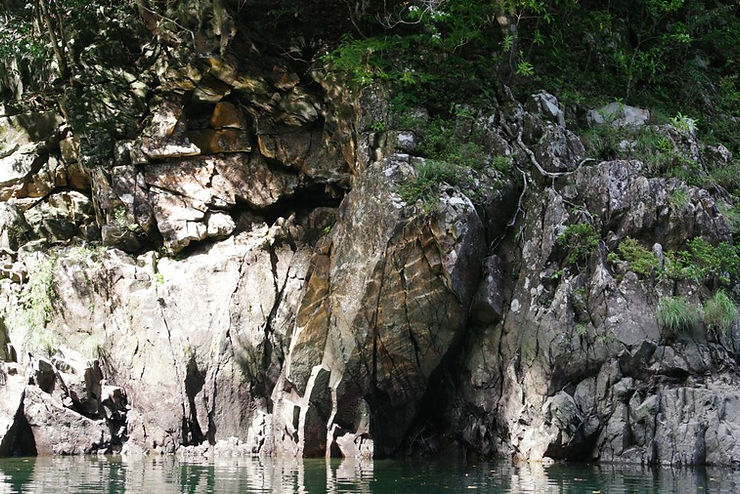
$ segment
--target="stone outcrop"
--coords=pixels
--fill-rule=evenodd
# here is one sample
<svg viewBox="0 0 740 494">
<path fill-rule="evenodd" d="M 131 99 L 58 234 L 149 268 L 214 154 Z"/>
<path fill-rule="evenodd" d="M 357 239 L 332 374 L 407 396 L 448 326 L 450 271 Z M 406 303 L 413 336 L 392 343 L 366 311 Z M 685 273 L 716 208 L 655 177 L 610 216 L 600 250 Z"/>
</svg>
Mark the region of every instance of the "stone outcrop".
<svg viewBox="0 0 740 494">
<path fill-rule="evenodd" d="M 313 455 L 327 453 L 335 442 L 343 454 L 366 455 L 360 443 L 371 438 L 379 443 L 374 448 L 382 454 L 391 454 L 400 444 L 427 387 L 430 376 L 462 333 L 482 255 L 483 226 L 470 200 L 455 190 L 440 200 L 439 209 L 433 216 L 421 215 L 401 202 L 393 188 L 413 174 L 408 156 L 396 155 L 367 167 L 339 212 L 342 219 L 314 256 L 306 290 L 298 310 L 289 354 L 274 399 L 276 407 L 274 428 L 285 431 L 282 442 L 295 443 L 283 448 Z M 298 427 L 293 423 L 293 414 L 299 413 Z M 371 410 L 374 433 L 369 431 Z"/>
</svg>

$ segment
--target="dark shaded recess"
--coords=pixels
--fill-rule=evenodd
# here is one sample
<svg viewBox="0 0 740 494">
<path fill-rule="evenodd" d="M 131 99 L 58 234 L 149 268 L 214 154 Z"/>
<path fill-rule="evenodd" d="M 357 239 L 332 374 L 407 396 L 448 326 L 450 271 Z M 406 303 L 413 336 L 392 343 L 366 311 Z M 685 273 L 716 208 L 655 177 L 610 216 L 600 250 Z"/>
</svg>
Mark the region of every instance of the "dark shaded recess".
<svg viewBox="0 0 740 494">
<path fill-rule="evenodd" d="M 315 209 L 322 207 L 337 208 L 343 200 L 346 190 L 329 186 L 325 184 L 312 184 L 296 191 L 293 196 L 283 199 L 264 209 L 257 209 L 243 201 L 239 201 L 234 208 L 224 211 L 232 216 L 237 224 L 237 228 L 232 235 L 236 235 L 242 231 L 245 225 L 240 225 L 239 218 L 243 213 L 251 213 L 257 218 L 261 219 L 271 227 L 280 218 L 287 218 L 295 212 L 298 216 L 307 215 Z M 179 258 L 184 258 L 215 241 L 211 237 L 203 240 L 191 243 L 177 254 Z M 315 242 L 323 232 L 315 232 L 315 236 L 301 237 L 301 242 L 311 244 Z M 290 246 L 295 249 L 295 245 Z"/>
<path fill-rule="evenodd" d="M 269 225 L 273 225 L 278 218 L 287 218 L 294 212 L 309 212 L 320 207 L 338 208 L 343 199 L 346 191 L 339 188 L 330 188 L 325 184 L 316 183 L 300 189 L 292 196 L 280 200 L 271 206 L 259 212 Z"/>
<path fill-rule="evenodd" d="M 373 434 L 374 446 L 374 458 L 387 458 L 395 456 L 397 452 L 399 440 L 405 436 L 405 431 L 398 430 L 396 413 L 400 411 L 398 407 L 394 406 L 393 400 L 384 392 L 378 388 L 374 388 L 369 396 L 365 397 L 371 412 L 371 421 L 370 428 Z"/>
<path fill-rule="evenodd" d="M 586 436 L 583 432 L 582 426 L 575 434 L 570 444 L 562 445 L 550 444 L 544 455 L 557 460 L 580 461 L 586 461 L 590 459 L 601 429 L 597 429 L 592 435 Z"/>
<path fill-rule="evenodd" d="M 12 429 L 9 434 L 14 437 L 10 453 L 14 457 L 37 456 L 37 451 L 32 430 L 25 416 L 23 407 L 17 412 Z"/>
<path fill-rule="evenodd" d="M 186 366 L 185 389 L 190 408 L 190 417 L 183 417 L 183 444 L 199 444 L 203 442 L 205 437 L 197 420 L 195 398 L 202 389 L 205 383 L 205 373 L 199 369 L 195 360 L 195 356 L 192 355 Z"/>
<path fill-rule="evenodd" d="M 192 101 L 186 105 L 183 112 L 187 126 L 187 130 L 200 130 L 210 128 L 210 119 L 216 106 L 215 103 L 196 101 Z M 234 101 L 230 101 L 230 98 L 225 97 L 221 101 L 234 103 Z"/>
<path fill-rule="evenodd" d="M 475 208 L 477 213 L 481 219 L 484 226 L 487 244 L 495 248 L 501 241 L 508 231 L 512 229 L 508 224 L 517 210 L 519 198 L 522 192 L 523 188 L 520 178 L 516 177 L 515 180 L 509 180 L 503 187 L 499 199 L 493 200 L 489 197 L 480 203 L 474 203 Z M 486 256 L 493 254 L 495 252 L 487 252 Z"/>
<path fill-rule="evenodd" d="M 457 369 L 458 361 L 463 353 L 459 347 L 463 346 L 459 342 L 450 349 L 447 355 L 430 377 L 427 389 L 417 408 L 417 414 L 404 434 L 404 440 L 393 453 L 395 456 L 402 455 L 428 457 L 439 453 L 443 446 L 441 436 L 448 430 L 457 430 L 461 424 L 450 424 L 446 412 L 452 407 L 448 404 L 453 400 L 460 400 L 456 383 L 459 378 L 468 374 L 461 369 Z"/>
</svg>

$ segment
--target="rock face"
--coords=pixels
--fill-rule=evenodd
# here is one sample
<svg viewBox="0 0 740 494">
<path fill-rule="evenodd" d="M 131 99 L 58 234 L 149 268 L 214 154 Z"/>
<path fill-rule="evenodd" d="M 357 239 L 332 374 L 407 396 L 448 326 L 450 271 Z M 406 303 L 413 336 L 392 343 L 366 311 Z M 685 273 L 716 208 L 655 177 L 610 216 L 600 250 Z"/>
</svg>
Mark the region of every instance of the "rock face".
<svg viewBox="0 0 740 494">
<path fill-rule="evenodd" d="M 725 283 L 730 294 L 736 287 L 727 270 L 716 269 L 711 280 L 671 274 L 667 267 L 692 245 L 729 246 L 734 239 L 719 206 L 727 194 L 651 175 L 649 165 L 629 160 L 595 162 L 569 127 L 557 98 L 541 90 L 522 104 L 503 98 L 493 113 L 474 112 L 465 131 L 479 139 L 488 159 L 477 169 L 457 169 L 456 185 L 433 183 L 426 198 L 413 202 L 402 186 L 425 181 L 431 164 L 417 155 L 428 111 L 415 109 L 408 129 L 396 124 L 388 93 L 375 86 L 353 93 L 337 80 L 315 71 L 295 52 L 276 52 L 270 43 L 240 37 L 230 17 L 199 39 L 201 53 L 162 50 L 128 88 L 135 93 L 99 100 L 132 103 L 114 113 L 122 125 L 106 141 L 72 116 L 27 109 L 0 121 L 0 454 L 168 453 L 223 456 L 250 454 L 368 458 L 404 454 L 469 454 L 539 460 L 545 457 L 659 464 L 740 464 L 740 449 L 734 440 L 740 423 L 740 326 L 734 321 L 721 331 L 699 321 L 693 331 L 669 332 L 655 318 L 661 299 L 677 297 L 698 308 Z M 729 167 L 733 156 L 722 147 L 703 149 L 690 129 L 646 126 L 673 148 L 686 172 L 705 174 L 710 159 Z M 644 125 L 649 113 L 615 103 L 589 115 L 594 124 Z M 642 254 L 644 265 L 624 254 L 625 244 Z"/>
<path fill-rule="evenodd" d="M 375 451 L 388 455 L 397 448 L 414 417 L 431 375 L 462 332 L 482 257 L 483 227 L 471 202 L 457 191 L 441 198 L 439 211 L 433 216 L 420 215 L 404 205 L 393 191 L 399 182 L 413 173 L 406 156 L 398 155 L 374 164 L 363 173 L 340 210 L 343 221 L 335 226 L 330 237 L 323 242 L 314 256 L 305 294 L 298 309 L 290 350 L 275 397 L 277 428 L 287 432 L 280 440 L 283 448 L 313 455 L 327 453 L 335 441 L 341 451 L 365 454 L 359 443 L 370 438 L 376 440 Z M 294 428 L 292 416 L 299 412 L 298 429 Z"/>
</svg>

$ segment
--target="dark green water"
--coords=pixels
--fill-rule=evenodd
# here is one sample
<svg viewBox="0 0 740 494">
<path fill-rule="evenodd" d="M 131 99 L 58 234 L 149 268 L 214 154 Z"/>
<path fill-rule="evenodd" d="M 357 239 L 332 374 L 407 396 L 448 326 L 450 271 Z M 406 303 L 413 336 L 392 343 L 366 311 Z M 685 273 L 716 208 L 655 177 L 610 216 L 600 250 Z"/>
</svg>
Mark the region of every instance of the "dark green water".
<svg viewBox="0 0 740 494">
<path fill-rule="evenodd" d="M 22 492 L 64 493 L 146 493 L 163 494 L 172 492 L 195 493 L 439 493 L 466 492 L 517 493 L 686 493 L 722 492 L 740 493 L 740 472 L 727 469 L 655 469 L 621 466 L 513 464 L 506 462 L 470 464 L 428 462 L 375 461 L 371 462 L 310 460 L 244 459 L 224 459 L 199 463 L 178 461 L 173 458 L 148 458 L 128 462 L 116 457 L 47 457 L 0 460 L 0 494 Z"/>
</svg>

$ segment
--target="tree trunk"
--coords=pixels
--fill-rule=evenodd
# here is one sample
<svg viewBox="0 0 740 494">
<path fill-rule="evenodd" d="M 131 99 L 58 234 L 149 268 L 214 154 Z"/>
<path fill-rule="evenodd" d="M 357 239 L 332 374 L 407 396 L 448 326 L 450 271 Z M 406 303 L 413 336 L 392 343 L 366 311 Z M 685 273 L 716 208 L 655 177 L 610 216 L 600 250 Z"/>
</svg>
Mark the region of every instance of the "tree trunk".
<svg viewBox="0 0 740 494">
<path fill-rule="evenodd" d="M 68 66 L 66 60 L 63 48 L 65 48 L 59 44 L 59 38 L 56 32 L 57 26 L 55 26 L 50 14 L 47 2 L 43 0 L 37 0 L 37 7 L 48 32 L 49 37 L 59 68 L 61 77 L 66 79 L 69 74 Z"/>
</svg>

